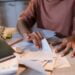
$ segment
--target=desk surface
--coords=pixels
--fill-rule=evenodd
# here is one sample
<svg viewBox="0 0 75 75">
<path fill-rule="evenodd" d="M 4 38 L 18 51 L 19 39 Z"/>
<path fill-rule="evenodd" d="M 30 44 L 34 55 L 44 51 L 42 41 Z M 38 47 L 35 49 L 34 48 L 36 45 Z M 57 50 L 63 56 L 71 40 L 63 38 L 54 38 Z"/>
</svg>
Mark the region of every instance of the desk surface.
<svg viewBox="0 0 75 75">
<path fill-rule="evenodd" d="M 71 67 L 69 68 L 57 69 L 54 70 L 53 73 L 50 73 L 50 72 L 46 75 L 75 75 L 75 58 L 71 58 L 69 54 L 68 56 L 67 56 L 69 61 L 71 65 Z M 17 74 L 18 75 L 42 75 L 42 74 L 37 72 L 30 69 L 26 69 L 24 66 L 20 66 L 18 71 Z M 23 73 L 22 74 L 22 72 L 23 72 Z"/>
<path fill-rule="evenodd" d="M 47 75 L 75 75 L 75 58 L 70 58 L 72 57 L 68 56 L 68 59 L 71 65 L 72 66 L 68 68 L 56 69 L 54 70 L 53 73 L 48 72 Z M 26 68 L 22 66 L 22 68 L 20 65 L 17 75 L 44 75 L 42 74 L 37 72 L 30 69 L 26 69 Z M 22 72 L 23 72 L 23 73 L 22 74 Z"/>
<path fill-rule="evenodd" d="M 75 58 L 71 58 L 69 54 L 68 57 L 67 57 L 71 65 L 71 67 L 67 68 L 59 69 L 55 69 L 52 75 L 75 75 Z"/>
<path fill-rule="evenodd" d="M 50 72 L 46 75 L 75 75 L 75 58 L 71 58 L 71 56 L 69 55 L 67 56 L 69 63 L 70 61 L 71 67 L 68 68 L 56 69 L 52 72 L 54 73 L 50 73 Z M 24 66 L 20 66 L 18 71 L 17 74 L 17 75 L 42 75 L 42 74 L 37 72 L 30 69 L 26 69 Z M 23 71 L 23 74 L 22 73 Z"/>
</svg>

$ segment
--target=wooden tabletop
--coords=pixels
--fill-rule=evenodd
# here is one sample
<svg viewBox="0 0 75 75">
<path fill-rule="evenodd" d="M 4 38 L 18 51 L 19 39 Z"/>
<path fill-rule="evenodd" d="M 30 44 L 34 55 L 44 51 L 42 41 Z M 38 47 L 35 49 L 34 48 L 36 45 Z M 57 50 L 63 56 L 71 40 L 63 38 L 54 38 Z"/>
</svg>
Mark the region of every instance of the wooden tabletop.
<svg viewBox="0 0 75 75">
<path fill-rule="evenodd" d="M 67 68 L 56 69 L 51 73 L 52 72 L 47 72 L 47 75 L 75 75 L 75 58 L 71 58 L 69 54 L 68 57 L 67 55 L 68 61 L 69 61 L 71 66 Z M 25 69 L 27 68 L 23 66 L 19 66 L 19 71 L 18 69 L 17 75 L 45 75 L 43 74 L 30 69 Z"/>
<path fill-rule="evenodd" d="M 67 57 L 69 62 L 71 66 L 67 68 L 57 69 L 54 70 L 52 74 L 53 75 L 75 75 L 75 58 L 72 58 L 71 55 L 68 55 Z"/>
<path fill-rule="evenodd" d="M 71 56 L 69 54 L 67 57 L 69 62 L 70 62 L 71 67 L 59 69 L 55 69 L 52 73 L 48 72 L 47 75 L 75 75 L 75 58 L 71 58 Z M 30 69 L 26 69 L 26 68 L 27 67 L 23 66 L 20 65 L 16 75 L 44 75 L 42 74 L 37 72 Z"/>
</svg>

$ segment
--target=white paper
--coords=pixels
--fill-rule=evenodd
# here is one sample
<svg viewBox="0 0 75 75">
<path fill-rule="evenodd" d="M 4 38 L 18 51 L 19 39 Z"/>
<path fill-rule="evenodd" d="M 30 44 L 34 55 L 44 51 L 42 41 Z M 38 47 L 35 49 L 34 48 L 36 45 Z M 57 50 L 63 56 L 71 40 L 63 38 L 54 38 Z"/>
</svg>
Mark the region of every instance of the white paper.
<svg viewBox="0 0 75 75">
<path fill-rule="evenodd" d="M 19 59 L 19 63 L 24 65 L 36 71 L 41 72 L 45 74 L 45 71 L 42 65 L 39 63 L 38 62 L 29 60 Z"/>
<path fill-rule="evenodd" d="M 28 64 L 25 64 L 26 66 L 28 66 L 28 67 L 33 67 L 34 70 L 34 66 L 30 65 L 30 62 L 32 62 L 32 60 L 38 60 L 38 61 L 41 61 L 41 62 L 45 60 L 46 61 L 46 65 L 45 66 L 43 66 L 45 70 L 53 70 L 54 68 L 65 68 L 65 67 L 70 67 L 70 63 L 68 61 L 66 57 L 62 57 L 58 55 L 54 51 L 53 52 L 46 39 L 45 39 L 42 40 L 42 50 L 39 50 L 34 48 L 34 45 L 32 43 L 29 44 L 29 43 L 25 42 L 24 41 L 22 42 L 23 43 L 23 45 L 22 44 L 19 44 L 18 46 L 24 47 L 22 49 L 24 50 L 24 48 L 25 46 L 24 45 L 26 45 L 28 48 L 29 49 L 30 46 L 31 51 L 29 50 L 29 51 L 25 50 L 25 54 L 21 58 L 24 59 L 25 62 L 26 60 L 29 61 L 29 63 Z M 52 62 L 49 62 L 47 63 L 47 61 L 52 60 Z M 38 70 L 38 67 L 37 70 Z M 29 47 L 28 47 L 29 46 Z M 26 49 L 26 48 L 25 48 Z M 31 48 L 32 48 L 32 49 Z M 31 61 L 30 60 L 31 60 Z M 34 62 L 35 63 L 35 62 Z M 40 63 L 40 62 L 39 62 Z M 41 64 L 42 65 L 42 64 Z M 28 65 L 29 65 L 29 66 Z"/>
<path fill-rule="evenodd" d="M 71 65 L 66 56 L 62 57 L 61 54 L 59 54 L 55 53 L 55 50 L 53 48 L 53 57 L 56 61 L 55 62 L 54 68 L 66 68 L 71 67 Z"/>
<path fill-rule="evenodd" d="M 46 41 L 47 38 L 54 37 L 55 36 L 55 32 L 47 30 L 40 29 L 36 28 L 35 27 L 33 31 L 38 32 L 38 31 L 42 33 L 43 37 L 46 38 L 45 40 L 44 38 L 41 42 L 42 44 L 42 49 L 39 49 L 34 46 L 33 43 L 28 43 L 30 42 L 23 41 L 15 45 L 14 47 L 18 47 L 20 51 L 21 50 L 24 51 L 25 54 L 21 57 L 21 59 L 20 63 L 23 64 L 28 67 L 40 72 L 45 73 L 44 70 L 44 69 L 47 70 L 53 70 L 55 68 L 59 68 L 70 67 L 70 65 L 68 61 L 64 56 L 64 58 L 60 57 L 56 54 L 55 53 L 54 51 L 53 53 L 51 46 L 49 46 L 47 39 Z M 47 61 L 50 61 L 51 59 L 52 61 L 47 63 Z M 36 61 L 37 59 L 38 63 L 34 61 Z M 44 61 L 46 62 L 41 62 Z M 41 64 L 42 63 L 44 64 Z"/>
<path fill-rule="evenodd" d="M 45 67 L 44 65 L 44 69 L 47 70 L 51 70 L 51 71 L 58 68 L 60 69 L 61 68 L 67 68 L 72 66 L 70 64 L 66 57 L 58 57 L 58 58 L 53 60 L 53 61 L 49 63 L 49 61 L 46 65 Z"/>
<path fill-rule="evenodd" d="M 21 58 L 18 54 L 17 57 L 18 59 L 19 57 L 19 63 L 22 64 L 23 64 L 28 67 L 35 70 L 40 72 L 45 73 L 44 65 L 48 62 L 46 60 L 52 60 L 52 56 L 51 58 L 52 55 L 51 48 L 50 48 L 48 43 L 46 39 L 43 39 L 42 42 L 42 49 L 40 50 L 36 50 L 35 48 L 35 51 L 33 50 L 30 51 L 30 50 L 27 51 L 26 49 L 24 55 L 21 56 Z M 18 45 L 14 46 L 16 47 L 17 46 L 20 47 L 18 46 L 24 47 L 24 45 L 26 45 L 28 49 L 31 45 L 32 46 L 34 45 L 30 44 L 23 42 L 23 46 L 22 43 Z M 22 48 L 23 50 L 27 48 Z M 35 60 L 39 60 L 40 61 L 35 61 Z M 29 46 L 29 47 L 28 48 L 28 46 Z M 30 49 L 31 49 L 31 48 L 30 47 Z M 42 61 L 43 61 L 43 62 L 42 63 Z M 52 62 L 53 61 L 51 61 L 51 62 Z"/>
<path fill-rule="evenodd" d="M 42 50 L 45 52 L 50 52 L 51 56 L 52 55 L 52 51 L 48 42 L 45 38 L 42 40 Z"/>
<path fill-rule="evenodd" d="M 23 57 L 28 60 L 28 59 L 31 60 L 42 60 L 40 61 L 45 60 L 52 60 L 53 59 L 51 49 L 49 46 L 49 45 L 46 39 L 43 39 L 42 42 L 42 48 L 40 49 L 36 48 L 32 43 L 29 43 L 24 41 L 14 46 L 15 47 L 19 47 L 18 48 L 24 51 L 25 55 Z M 14 49 L 15 49 L 16 48 L 14 48 Z"/>
<path fill-rule="evenodd" d="M 0 75 L 11 75 L 12 73 L 15 74 L 16 74 L 16 73 L 18 69 L 18 63 L 17 58 L 13 58 L 13 59 L 8 60 L 4 62 L 0 63 Z"/>
<path fill-rule="evenodd" d="M 56 61 L 55 68 L 64 68 L 71 67 L 71 65 L 66 57 L 64 57 L 58 56 L 58 57 Z"/>
<path fill-rule="evenodd" d="M 56 62 L 55 58 L 54 60 L 53 58 L 52 62 L 48 62 L 44 67 L 44 69 L 50 71 L 48 70 L 53 71 L 54 70 L 54 66 Z"/>
</svg>

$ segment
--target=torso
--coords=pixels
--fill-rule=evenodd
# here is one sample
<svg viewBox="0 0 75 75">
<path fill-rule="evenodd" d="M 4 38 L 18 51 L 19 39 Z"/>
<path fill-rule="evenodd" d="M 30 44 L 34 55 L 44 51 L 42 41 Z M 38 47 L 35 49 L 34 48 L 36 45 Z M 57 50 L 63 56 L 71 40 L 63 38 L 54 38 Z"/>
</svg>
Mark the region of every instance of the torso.
<svg viewBox="0 0 75 75">
<path fill-rule="evenodd" d="M 73 8 L 74 0 L 61 0 L 63 1 L 59 0 L 38 0 L 38 3 L 37 10 L 39 12 L 35 12 L 37 13 L 37 19 L 38 27 L 49 29 L 55 31 L 64 35 L 69 35 L 71 26 L 72 26 L 72 21 L 73 13 L 72 15 L 73 11 Z"/>
</svg>

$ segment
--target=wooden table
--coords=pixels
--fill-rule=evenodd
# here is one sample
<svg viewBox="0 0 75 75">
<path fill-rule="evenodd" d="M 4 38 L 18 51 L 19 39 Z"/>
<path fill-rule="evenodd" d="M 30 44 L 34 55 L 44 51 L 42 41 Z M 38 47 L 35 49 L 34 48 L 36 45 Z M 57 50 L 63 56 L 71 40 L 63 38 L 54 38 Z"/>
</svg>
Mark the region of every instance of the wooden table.
<svg viewBox="0 0 75 75">
<path fill-rule="evenodd" d="M 48 72 L 47 75 L 75 75 L 75 58 L 73 58 L 69 55 L 67 56 L 69 63 L 70 61 L 71 67 L 67 68 L 57 69 L 55 69 L 52 73 Z M 24 66 L 19 66 L 19 68 L 17 72 L 17 75 L 44 75 L 42 74 L 37 72 L 30 69 L 26 69 L 26 67 Z"/>
<path fill-rule="evenodd" d="M 67 56 L 69 63 L 70 61 L 71 67 L 67 68 L 57 69 L 54 70 L 52 75 L 75 75 L 75 58 L 72 58 L 71 55 L 71 54 Z"/>
<path fill-rule="evenodd" d="M 68 68 L 56 69 L 51 73 L 52 72 L 47 72 L 47 75 L 75 75 L 75 58 L 70 58 L 72 57 L 68 56 L 67 57 L 71 65 L 72 66 Z M 37 72 L 30 69 L 27 69 L 23 66 L 19 66 L 19 71 L 18 69 L 17 75 L 44 75 L 42 74 Z"/>
<path fill-rule="evenodd" d="M 71 58 L 69 54 L 67 57 L 71 65 L 72 66 L 68 68 L 56 69 L 51 73 L 49 71 L 47 75 L 75 75 L 75 58 Z M 27 69 L 23 66 L 19 66 L 19 68 L 16 75 L 44 75 L 42 74 L 37 72 L 30 69 Z"/>
</svg>

